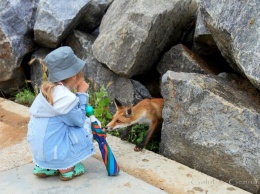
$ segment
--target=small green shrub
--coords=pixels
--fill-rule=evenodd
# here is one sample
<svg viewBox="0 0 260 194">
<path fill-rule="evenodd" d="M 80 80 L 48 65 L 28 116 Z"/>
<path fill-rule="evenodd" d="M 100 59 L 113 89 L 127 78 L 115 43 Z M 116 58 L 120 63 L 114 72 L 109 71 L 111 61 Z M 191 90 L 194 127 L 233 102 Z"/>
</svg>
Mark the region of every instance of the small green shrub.
<svg viewBox="0 0 260 194">
<path fill-rule="evenodd" d="M 128 136 L 128 141 L 132 143 L 137 144 L 141 143 L 145 137 L 147 133 L 149 126 L 145 125 L 142 125 L 138 124 L 134 126 L 133 126 L 129 135 Z M 156 139 L 156 134 L 154 134 L 148 143 L 145 148 L 148 150 L 152 151 L 156 153 L 159 153 L 159 141 L 161 140 Z"/>
<path fill-rule="evenodd" d="M 27 87 L 23 89 L 15 95 L 15 102 L 16 102 L 23 105 L 28 106 L 30 106 L 33 102 L 36 96 L 34 92 L 33 92 L 28 88 Z"/>
<path fill-rule="evenodd" d="M 100 89 L 100 91 L 90 95 L 90 98 L 89 100 L 91 107 L 92 105 L 94 109 L 94 113 L 97 119 L 101 122 L 102 126 L 106 126 L 108 122 L 112 119 L 112 116 L 110 112 L 109 111 L 110 98 L 109 98 L 106 90 L 104 86 L 103 85 Z"/>
<path fill-rule="evenodd" d="M 145 125 L 142 125 L 138 124 L 134 126 L 133 126 L 129 134 L 128 135 L 127 141 L 134 144 L 138 144 L 142 142 L 145 137 L 145 136 L 147 133 L 149 126 Z M 157 137 L 160 137 L 160 134 L 154 134 L 148 143 L 145 148 L 148 150 L 152 151 L 156 153 L 159 153 L 159 148 L 160 138 Z M 112 135 L 118 137 L 120 137 L 123 130 L 126 130 L 124 129 L 119 129 L 121 130 L 117 130 L 109 132 Z"/>
</svg>

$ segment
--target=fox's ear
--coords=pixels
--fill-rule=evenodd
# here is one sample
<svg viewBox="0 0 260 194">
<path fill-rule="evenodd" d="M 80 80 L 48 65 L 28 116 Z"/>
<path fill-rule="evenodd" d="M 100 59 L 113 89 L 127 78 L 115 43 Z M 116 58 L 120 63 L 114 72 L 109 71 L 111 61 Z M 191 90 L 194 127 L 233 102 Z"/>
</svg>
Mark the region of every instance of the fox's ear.
<svg viewBox="0 0 260 194">
<path fill-rule="evenodd" d="M 130 117 L 132 116 L 132 108 L 127 108 L 125 111 L 125 117 L 129 118 Z"/>
<path fill-rule="evenodd" d="M 115 98 L 114 101 L 115 105 L 117 110 L 122 107 L 122 103 L 118 100 Z"/>
</svg>

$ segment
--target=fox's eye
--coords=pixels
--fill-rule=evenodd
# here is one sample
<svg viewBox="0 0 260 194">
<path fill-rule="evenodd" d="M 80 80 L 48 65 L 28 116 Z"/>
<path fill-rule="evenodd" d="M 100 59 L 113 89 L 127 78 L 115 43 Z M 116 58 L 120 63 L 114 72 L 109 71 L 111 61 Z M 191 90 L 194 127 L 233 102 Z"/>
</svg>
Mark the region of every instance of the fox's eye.
<svg viewBox="0 0 260 194">
<path fill-rule="evenodd" d="M 121 123 L 121 121 L 120 120 L 116 120 L 117 123 Z"/>
</svg>

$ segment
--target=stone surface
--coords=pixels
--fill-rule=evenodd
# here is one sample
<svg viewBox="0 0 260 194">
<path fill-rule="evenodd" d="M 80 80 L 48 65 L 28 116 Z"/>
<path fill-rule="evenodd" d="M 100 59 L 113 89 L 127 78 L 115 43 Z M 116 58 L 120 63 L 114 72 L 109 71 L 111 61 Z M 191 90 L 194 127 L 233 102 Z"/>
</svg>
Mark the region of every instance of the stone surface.
<svg viewBox="0 0 260 194">
<path fill-rule="evenodd" d="M 162 137 L 160 148 L 160 153 L 167 157 L 224 181 L 228 182 L 253 193 L 257 193 L 259 187 L 260 171 L 260 153 L 259 149 L 260 145 L 259 139 L 260 135 L 260 92 L 251 85 L 234 81 L 230 82 L 226 79 L 217 76 L 188 73 L 178 73 L 169 71 L 162 77 L 162 94 L 165 101 L 165 105 L 163 111 L 163 118 Z"/>
<path fill-rule="evenodd" d="M 260 1 L 256 0 L 248 1 L 226 0 L 218 1 L 220 0 L 201 0 L 200 3 L 202 16 L 203 16 L 206 26 L 213 38 L 222 54 L 232 67 L 242 73 L 260 90 L 260 67 L 259 63 L 260 59 L 260 30 L 259 32 L 260 24 Z"/>
<path fill-rule="evenodd" d="M 56 48 L 71 32 L 77 25 L 85 12 L 85 10 L 91 0 L 87 0 L 69 1 L 64 0 L 58 1 L 46 0 L 44 1 L 40 1 L 39 5 L 38 5 L 36 21 L 34 27 L 34 39 L 36 43 L 44 47 L 51 48 Z"/>
<path fill-rule="evenodd" d="M 44 180 L 33 175 L 31 172 L 34 166 L 32 163 L 4 172 L 0 173 L 1 177 L 1 187 L 2 185 L 1 193 L 4 194 L 14 193 L 18 194 L 29 193 L 46 193 L 65 194 L 69 194 L 74 193 L 81 194 L 88 193 L 92 194 L 97 193 L 101 194 L 114 193 L 128 193 L 137 194 L 141 193 L 148 194 L 166 194 L 166 192 L 159 189 L 141 180 L 129 175 L 125 172 L 121 172 L 119 176 L 111 177 L 107 176 L 105 168 L 101 161 L 94 158 L 89 158 L 82 163 L 87 167 L 87 172 L 83 175 L 73 180 L 69 181 L 62 181 L 57 177 L 50 177 Z"/>
<path fill-rule="evenodd" d="M 37 7 L 37 1 L 33 0 L 8 0 L 4 1 L 0 1 L 0 96 L 9 95 L 16 91 L 21 87 L 25 86 L 25 75 L 21 66 L 22 61 L 24 56 L 33 50 L 34 43 L 33 42 L 32 30 L 34 23 L 36 7 Z"/>
<path fill-rule="evenodd" d="M 190 50 L 185 46 L 181 44 L 178 44 L 170 49 L 169 51 L 165 53 L 163 57 L 157 67 L 157 69 L 161 76 L 169 70 L 177 72 L 181 72 L 200 73 L 204 74 L 207 73 L 211 73 L 211 70 L 208 68 L 206 63 L 197 55 Z"/>
<path fill-rule="evenodd" d="M 211 34 L 208 30 L 204 24 L 204 22 L 200 9 L 198 9 L 198 13 L 196 23 L 194 35 L 194 41 L 192 47 L 192 51 L 196 53 L 198 55 L 206 62 L 208 66 L 210 66 L 212 70 L 214 70 L 215 74 L 217 74 L 223 72 L 234 72 L 234 71 L 226 61 L 222 55 L 213 38 Z"/>
<path fill-rule="evenodd" d="M 86 13 L 85 13 L 77 27 L 78 30 L 85 32 L 90 33 L 97 29 L 100 24 L 103 17 L 106 11 L 110 5 L 113 1 L 114 0 L 91 0 L 89 4 L 86 9 Z"/>
<path fill-rule="evenodd" d="M 114 0 L 102 20 L 100 27 L 100 33 L 93 45 L 93 53 L 97 60 L 107 65 L 109 69 L 110 69 L 119 75 L 126 77 L 131 77 L 135 75 L 141 74 L 149 70 L 158 59 L 163 50 L 181 39 L 184 32 L 194 20 L 197 7 L 197 2 L 192 0 L 176 0 L 172 1 L 164 0 L 153 0 L 149 1 L 143 0 L 136 1 L 118 0 Z"/>
<path fill-rule="evenodd" d="M 206 27 L 205 27 L 201 12 L 199 8 L 198 11 L 196 23 L 194 34 L 194 40 L 193 49 L 197 54 L 204 55 L 208 55 L 212 53 L 213 52 L 217 52 L 214 50 L 218 50 L 217 46 L 212 36 Z"/>
<path fill-rule="evenodd" d="M 92 94 L 99 91 L 102 86 L 105 87 L 111 100 L 111 105 L 110 109 L 115 113 L 115 107 L 113 103 L 113 99 L 116 98 L 128 104 L 132 104 L 144 98 L 151 97 L 148 90 L 138 82 L 134 80 L 134 85 L 131 80 L 120 76 L 116 74 L 107 68 L 97 61 L 93 55 L 92 50 L 92 45 L 96 37 L 90 34 L 86 34 L 79 31 L 75 30 L 73 34 L 68 38 L 66 44 L 72 47 L 75 52 L 75 54 L 85 61 L 86 61 L 85 74 L 86 79 L 90 84 L 90 90 Z M 139 91 L 142 90 L 142 92 Z"/>
</svg>

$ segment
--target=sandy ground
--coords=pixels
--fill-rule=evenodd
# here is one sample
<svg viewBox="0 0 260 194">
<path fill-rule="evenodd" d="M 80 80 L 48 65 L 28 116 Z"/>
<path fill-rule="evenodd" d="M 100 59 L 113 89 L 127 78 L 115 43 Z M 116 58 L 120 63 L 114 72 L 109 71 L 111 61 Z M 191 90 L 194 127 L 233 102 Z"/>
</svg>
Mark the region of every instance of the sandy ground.
<svg viewBox="0 0 260 194">
<path fill-rule="evenodd" d="M 27 126 L 29 119 L 28 117 L 21 117 L 20 115 L 7 111 L 0 106 L 0 149 L 2 149 L 11 145 L 21 142 L 26 135 L 27 131 Z"/>
</svg>

